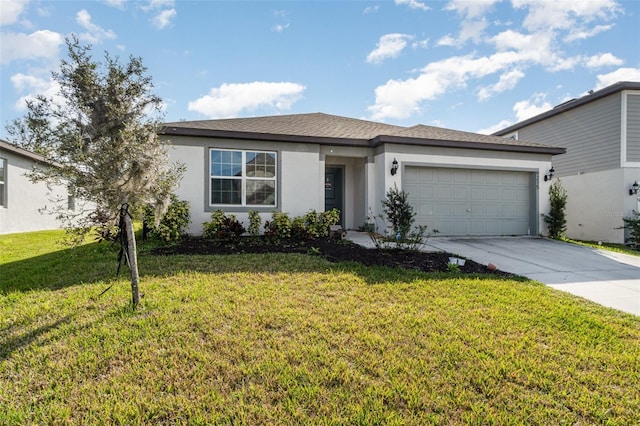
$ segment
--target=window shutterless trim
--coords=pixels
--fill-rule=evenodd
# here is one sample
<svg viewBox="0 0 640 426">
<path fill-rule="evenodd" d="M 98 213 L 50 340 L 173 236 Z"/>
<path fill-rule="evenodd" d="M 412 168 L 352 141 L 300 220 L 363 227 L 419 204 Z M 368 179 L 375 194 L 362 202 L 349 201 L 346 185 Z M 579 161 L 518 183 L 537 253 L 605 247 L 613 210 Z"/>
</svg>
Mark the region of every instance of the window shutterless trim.
<svg viewBox="0 0 640 426">
<path fill-rule="evenodd" d="M 235 212 L 246 212 L 250 211 L 267 212 L 279 211 L 280 189 L 281 191 L 280 176 L 280 172 L 281 162 L 279 152 L 277 151 L 250 149 L 235 149 L 211 147 L 206 147 L 205 152 L 205 211 L 208 212 L 220 209 Z M 211 160 L 213 151 L 236 152 L 240 152 L 242 157 L 241 164 L 241 170 L 242 176 L 216 176 L 212 174 Z M 212 204 L 211 199 L 212 183 L 213 179 L 240 180 L 241 184 L 241 204 Z M 246 176 L 247 170 L 247 153 L 269 154 L 275 156 L 275 172 L 273 177 L 252 177 Z M 256 205 L 252 204 L 247 204 L 247 195 L 246 190 L 248 181 L 259 182 L 274 182 L 275 200 L 274 204 L 266 205 L 260 204 Z"/>
</svg>

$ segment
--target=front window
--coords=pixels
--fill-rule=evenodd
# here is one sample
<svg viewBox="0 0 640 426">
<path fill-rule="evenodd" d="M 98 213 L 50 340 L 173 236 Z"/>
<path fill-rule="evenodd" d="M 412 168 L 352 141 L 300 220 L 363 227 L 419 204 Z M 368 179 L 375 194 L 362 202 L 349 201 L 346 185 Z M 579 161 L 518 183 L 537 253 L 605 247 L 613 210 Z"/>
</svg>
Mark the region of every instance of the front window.
<svg viewBox="0 0 640 426">
<path fill-rule="evenodd" d="M 0 207 L 6 207 L 6 174 L 7 164 L 5 159 L 0 158 Z"/>
<path fill-rule="evenodd" d="M 223 150 L 213 149 L 210 152 L 210 205 L 264 206 L 276 206 L 276 152 Z"/>
</svg>

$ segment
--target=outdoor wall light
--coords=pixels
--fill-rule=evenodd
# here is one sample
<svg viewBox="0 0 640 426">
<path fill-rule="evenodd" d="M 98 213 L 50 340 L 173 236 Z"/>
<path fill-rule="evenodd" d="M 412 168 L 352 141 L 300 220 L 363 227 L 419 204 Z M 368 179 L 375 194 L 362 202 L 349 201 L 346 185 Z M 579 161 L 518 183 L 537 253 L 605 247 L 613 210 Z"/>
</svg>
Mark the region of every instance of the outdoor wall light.
<svg viewBox="0 0 640 426">
<path fill-rule="evenodd" d="M 636 180 L 632 185 L 629 190 L 629 195 L 637 195 L 640 190 L 640 186 Z"/>
<path fill-rule="evenodd" d="M 554 168 L 552 166 L 549 170 L 548 175 L 544 175 L 544 181 L 546 181 L 551 180 L 555 172 Z"/>
<path fill-rule="evenodd" d="M 395 175 L 397 172 L 398 167 L 398 163 L 396 159 L 394 157 L 393 163 L 392 161 L 392 166 L 390 171 L 391 175 Z"/>
</svg>

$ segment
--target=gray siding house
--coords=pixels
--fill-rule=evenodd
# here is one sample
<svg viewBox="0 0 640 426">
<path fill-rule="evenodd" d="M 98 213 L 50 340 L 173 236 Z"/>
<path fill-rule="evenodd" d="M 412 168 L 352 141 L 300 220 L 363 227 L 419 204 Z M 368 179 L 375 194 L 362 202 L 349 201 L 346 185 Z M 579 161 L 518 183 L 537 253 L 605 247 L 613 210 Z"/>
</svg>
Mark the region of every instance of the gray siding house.
<svg viewBox="0 0 640 426">
<path fill-rule="evenodd" d="M 571 238 L 621 243 L 625 242 L 625 230 L 619 229 L 623 224 L 622 218 L 640 210 L 640 194 L 630 194 L 630 189 L 636 181 L 640 182 L 640 82 L 619 82 L 603 89 L 564 103 L 551 110 L 496 132 L 494 135 L 527 140 L 566 148 L 567 152 L 553 157 L 554 179 L 559 178 L 568 193 L 567 215 L 568 221 L 567 236 Z"/>
</svg>

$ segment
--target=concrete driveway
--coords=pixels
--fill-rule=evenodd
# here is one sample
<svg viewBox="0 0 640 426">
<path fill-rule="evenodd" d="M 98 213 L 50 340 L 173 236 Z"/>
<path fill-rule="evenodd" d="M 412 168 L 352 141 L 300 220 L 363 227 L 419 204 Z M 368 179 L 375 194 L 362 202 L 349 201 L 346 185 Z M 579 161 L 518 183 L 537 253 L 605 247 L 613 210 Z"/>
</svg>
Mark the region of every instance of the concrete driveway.
<svg viewBox="0 0 640 426">
<path fill-rule="evenodd" d="M 530 237 L 460 238 L 435 237 L 429 239 L 425 250 L 440 250 L 459 255 L 482 264 L 494 264 L 498 269 L 530 278 L 555 288 L 625 312 L 640 315 L 640 257 L 621 254 L 547 239 Z"/>
</svg>

